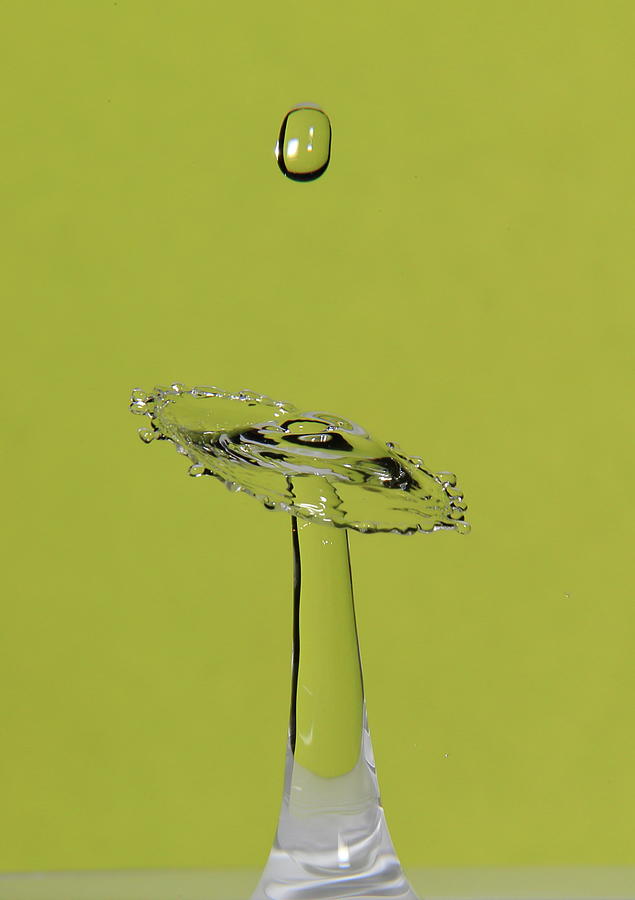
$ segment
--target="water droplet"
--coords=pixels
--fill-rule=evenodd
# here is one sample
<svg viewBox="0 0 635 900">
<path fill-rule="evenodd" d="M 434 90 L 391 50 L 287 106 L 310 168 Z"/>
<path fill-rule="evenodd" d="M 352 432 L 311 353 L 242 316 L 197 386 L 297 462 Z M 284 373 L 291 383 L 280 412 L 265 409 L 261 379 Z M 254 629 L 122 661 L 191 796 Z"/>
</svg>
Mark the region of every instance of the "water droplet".
<svg viewBox="0 0 635 900">
<path fill-rule="evenodd" d="M 143 427 L 138 429 L 138 433 L 140 438 L 143 442 L 148 443 L 152 442 L 157 436 L 157 431 L 151 428 L 147 427 Z"/>
<path fill-rule="evenodd" d="M 329 164 L 331 143 L 331 126 L 328 117 L 319 107 L 309 104 L 302 104 L 290 110 L 283 120 L 275 150 L 279 167 L 284 175 L 296 181 L 311 181 L 323 174 Z"/>
<path fill-rule="evenodd" d="M 154 398 L 145 391 L 141 389 L 136 389 L 131 392 L 130 407 L 132 413 L 144 415 L 149 413 L 149 408 L 153 402 Z"/>
<path fill-rule="evenodd" d="M 198 477 L 202 476 L 205 472 L 205 466 L 201 464 L 194 464 L 189 467 L 188 474 L 193 477 Z"/>
</svg>

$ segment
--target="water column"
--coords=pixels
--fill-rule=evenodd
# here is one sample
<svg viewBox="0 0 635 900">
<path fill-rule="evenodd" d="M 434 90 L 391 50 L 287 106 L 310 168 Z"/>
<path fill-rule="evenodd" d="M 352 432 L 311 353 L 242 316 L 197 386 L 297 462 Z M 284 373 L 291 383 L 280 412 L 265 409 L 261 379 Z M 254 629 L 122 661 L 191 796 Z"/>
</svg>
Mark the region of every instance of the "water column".
<svg viewBox="0 0 635 900">
<path fill-rule="evenodd" d="M 292 518 L 294 562 L 294 619 L 291 708 L 283 800 L 275 842 L 259 885 L 251 900 L 293 900 L 301 898 L 416 898 L 405 879 L 391 842 L 380 801 L 371 743 L 367 725 L 353 596 L 347 529 L 326 526 Z"/>
</svg>

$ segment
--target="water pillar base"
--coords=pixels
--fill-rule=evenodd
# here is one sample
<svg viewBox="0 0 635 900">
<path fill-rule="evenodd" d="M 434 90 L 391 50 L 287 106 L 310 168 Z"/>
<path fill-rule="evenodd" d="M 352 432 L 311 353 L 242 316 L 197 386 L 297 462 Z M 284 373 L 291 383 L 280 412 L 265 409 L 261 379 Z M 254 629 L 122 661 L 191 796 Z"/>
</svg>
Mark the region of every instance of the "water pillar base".
<svg viewBox="0 0 635 900">
<path fill-rule="evenodd" d="M 407 881 L 393 847 L 379 800 L 369 737 L 366 731 L 365 748 L 352 772 L 333 778 L 317 776 L 294 761 L 292 753 L 288 750 L 284 797 L 275 842 L 258 886 L 250 900 L 382 900 L 418 900 Z"/>
</svg>

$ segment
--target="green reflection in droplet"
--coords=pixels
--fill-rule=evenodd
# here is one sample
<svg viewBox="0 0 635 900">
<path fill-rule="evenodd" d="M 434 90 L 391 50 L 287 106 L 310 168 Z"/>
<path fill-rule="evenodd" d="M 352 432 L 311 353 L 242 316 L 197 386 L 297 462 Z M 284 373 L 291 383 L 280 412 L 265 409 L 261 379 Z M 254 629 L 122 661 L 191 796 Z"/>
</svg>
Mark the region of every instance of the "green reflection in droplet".
<svg viewBox="0 0 635 900">
<path fill-rule="evenodd" d="M 281 127 L 275 153 L 279 166 L 284 175 L 296 181 L 309 181 L 318 178 L 329 166 L 331 141 L 331 125 L 328 117 L 319 107 L 309 105 L 292 108 L 286 115 Z"/>
</svg>

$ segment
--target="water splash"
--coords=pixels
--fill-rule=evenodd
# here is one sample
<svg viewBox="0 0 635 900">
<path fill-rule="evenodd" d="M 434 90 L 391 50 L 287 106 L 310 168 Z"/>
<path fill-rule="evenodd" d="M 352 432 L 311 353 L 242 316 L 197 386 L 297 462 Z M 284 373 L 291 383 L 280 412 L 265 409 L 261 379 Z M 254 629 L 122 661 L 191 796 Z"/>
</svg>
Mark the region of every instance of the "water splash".
<svg viewBox="0 0 635 900">
<path fill-rule="evenodd" d="M 142 441 L 168 440 L 188 459 L 190 476 L 212 475 L 234 491 L 246 491 L 270 508 L 290 512 L 294 558 L 292 689 L 283 801 L 272 851 L 251 900 L 305 900 L 309 897 L 336 900 L 418 900 L 402 870 L 389 833 L 381 803 L 367 719 L 354 604 L 347 531 L 412 533 L 450 529 L 466 531 L 464 502 L 451 472 L 431 472 L 419 457 L 408 457 L 393 443 L 374 440 L 362 427 L 341 417 L 321 412 L 310 412 L 250 391 L 224 392 L 214 387 L 185 388 L 182 384 L 132 391 L 131 410 L 146 419 L 139 431 Z M 321 523 L 338 526 L 324 531 Z"/>
<path fill-rule="evenodd" d="M 131 411 L 149 418 L 151 423 L 139 429 L 140 436 L 146 444 L 156 438 L 170 440 L 191 462 L 189 473 L 195 477 L 210 475 L 222 481 L 230 490 L 243 491 L 259 500 L 269 509 L 281 509 L 301 518 L 364 532 L 392 532 L 406 534 L 453 529 L 462 533 L 470 529 L 464 518 L 466 508 L 452 472 L 431 472 L 419 457 L 407 457 L 395 443 L 376 441 L 362 427 L 342 417 L 320 412 L 310 412 L 250 391 L 224 392 L 215 387 L 186 388 L 179 383 L 147 392 L 136 388 L 131 397 Z"/>
</svg>

